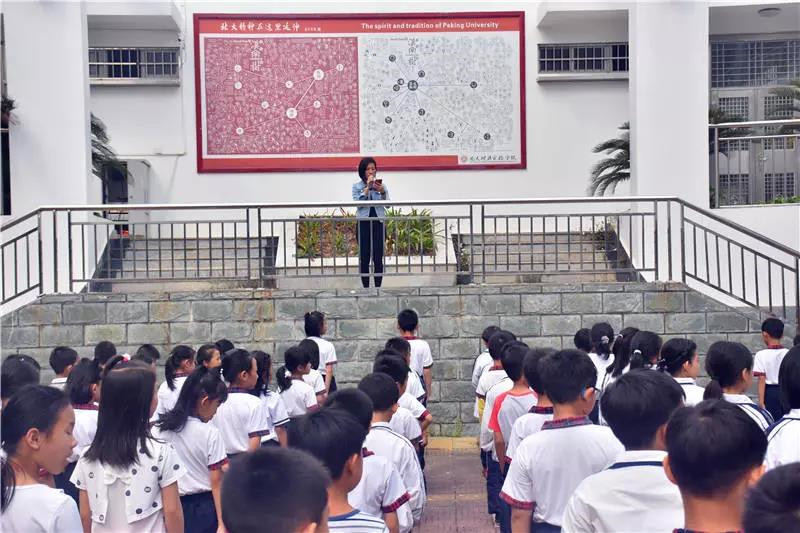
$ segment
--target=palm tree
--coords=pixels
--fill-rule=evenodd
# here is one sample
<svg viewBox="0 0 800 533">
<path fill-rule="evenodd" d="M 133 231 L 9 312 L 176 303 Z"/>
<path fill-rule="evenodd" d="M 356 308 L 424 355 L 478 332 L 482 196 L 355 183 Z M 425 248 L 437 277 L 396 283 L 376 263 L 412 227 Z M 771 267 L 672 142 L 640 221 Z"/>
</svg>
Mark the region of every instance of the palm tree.
<svg viewBox="0 0 800 533">
<path fill-rule="evenodd" d="M 127 167 L 123 162 L 118 159 L 116 154 L 109 144 L 110 140 L 104 123 L 92 113 L 90 121 L 91 141 L 92 171 L 99 179 L 106 182 L 108 168 L 113 168 L 118 170 L 124 175 L 128 175 Z"/>
<path fill-rule="evenodd" d="M 630 179 L 630 122 L 625 122 L 618 129 L 623 131 L 618 137 L 601 142 L 592 149 L 593 154 L 603 152 L 610 156 L 600 161 L 593 166 L 588 191 L 589 195 L 604 195 L 609 189 L 612 194 L 620 182 Z"/>
<path fill-rule="evenodd" d="M 787 86 L 777 87 L 770 90 L 772 95 L 789 99 L 789 103 L 777 106 L 772 108 L 768 118 L 777 120 L 800 116 L 800 79 L 796 79 Z M 779 130 L 780 134 L 795 133 L 800 132 L 800 126 L 784 125 Z"/>
</svg>

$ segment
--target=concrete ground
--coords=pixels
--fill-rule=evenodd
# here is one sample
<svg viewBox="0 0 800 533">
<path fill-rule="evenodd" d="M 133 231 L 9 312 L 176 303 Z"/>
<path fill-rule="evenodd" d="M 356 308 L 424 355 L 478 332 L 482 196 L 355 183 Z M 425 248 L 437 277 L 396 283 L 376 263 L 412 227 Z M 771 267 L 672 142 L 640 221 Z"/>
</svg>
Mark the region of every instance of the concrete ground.
<svg viewBox="0 0 800 533">
<path fill-rule="evenodd" d="M 485 482 L 482 476 L 475 437 L 457 439 L 433 438 L 426 453 L 427 505 L 421 524 L 414 532 L 427 533 L 453 533 L 457 532 L 472 533 L 492 533 L 500 530 L 495 528 L 487 512 Z"/>
</svg>

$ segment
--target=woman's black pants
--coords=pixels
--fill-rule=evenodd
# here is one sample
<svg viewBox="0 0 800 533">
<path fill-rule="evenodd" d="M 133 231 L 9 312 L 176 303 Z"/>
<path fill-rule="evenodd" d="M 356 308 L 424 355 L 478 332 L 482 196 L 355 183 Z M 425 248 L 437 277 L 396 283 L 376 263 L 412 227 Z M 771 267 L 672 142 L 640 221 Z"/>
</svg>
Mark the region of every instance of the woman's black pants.
<svg viewBox="0 0 800 533">
<path fill-rule="evenodd" d="M 362 274 L 369 274 L 370 257 L 374 265 L 375 281 L 375 286 L 380 287 L 382 283 L 382 275 L 384 268 L 383 262 L 384 256 L 384 223 L 380 221 L 377 217 L 372 216 L 368 219 L 363 219 L 358 221 L 359 265 L 359 272 Z M 369 287 L 369 276 L 362 276 L 361 278 L 363 287 Z"/>
</svg>

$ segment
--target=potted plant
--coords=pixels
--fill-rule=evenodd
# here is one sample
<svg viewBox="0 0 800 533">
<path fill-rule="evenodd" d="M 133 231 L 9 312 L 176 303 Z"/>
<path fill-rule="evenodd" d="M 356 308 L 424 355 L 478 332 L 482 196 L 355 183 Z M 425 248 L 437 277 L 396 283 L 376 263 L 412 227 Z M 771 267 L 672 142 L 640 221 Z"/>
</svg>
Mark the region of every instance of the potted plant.
<svg viewBox="0 0 800 533">
<path fill-rule="evenodd" d="M 458 271 L 456 277 L 456 285 L 466 285 L 471 284 L 473 280 L 473 276 L 471 268 L 471 256 L 468 248 L 465 244 L 461 243 L 458 249 L 457 259 L 458 263 Z"/>
</svg>

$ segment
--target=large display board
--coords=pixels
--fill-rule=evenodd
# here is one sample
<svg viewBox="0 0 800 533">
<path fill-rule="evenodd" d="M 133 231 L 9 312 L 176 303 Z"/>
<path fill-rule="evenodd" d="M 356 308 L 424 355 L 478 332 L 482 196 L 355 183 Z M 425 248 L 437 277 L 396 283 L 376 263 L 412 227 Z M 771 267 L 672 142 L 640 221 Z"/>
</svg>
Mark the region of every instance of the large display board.
<svg viewBox="0 0 800 533">
<path fill-rule="evenodd" d="M 374 156 L 382 169 L 416 169 L 525 168 L 524 49 L 524 15 L 521 11 L 486 13 L 440 13 L 345 15 L 284 15 L 280 16 L 196 14 L 194 18 L 198 172 L 353 170 L 363 154 Z"/>
</svg>

